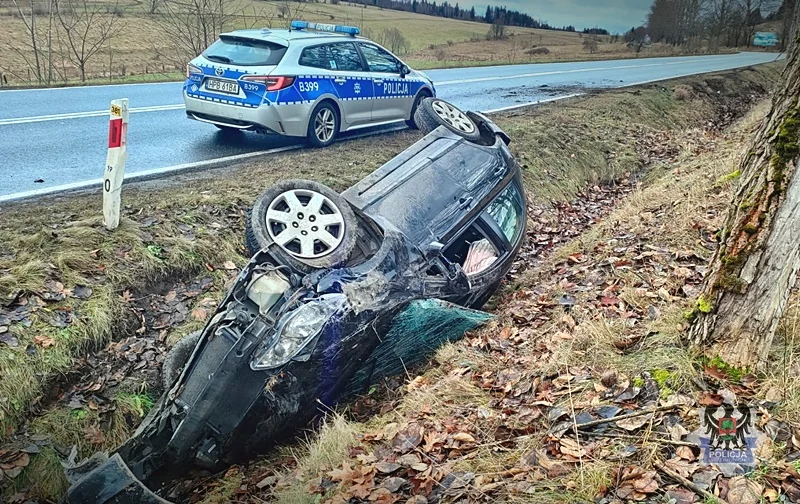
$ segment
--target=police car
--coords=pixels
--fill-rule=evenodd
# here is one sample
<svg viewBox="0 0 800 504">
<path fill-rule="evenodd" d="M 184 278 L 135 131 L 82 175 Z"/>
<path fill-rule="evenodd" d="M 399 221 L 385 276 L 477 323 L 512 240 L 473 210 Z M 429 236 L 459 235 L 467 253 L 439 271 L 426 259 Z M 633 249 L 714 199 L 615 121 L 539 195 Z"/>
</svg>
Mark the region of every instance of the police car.
<svg viewBox="0 0 800 504">
<path fill-rule="evenodd" d="M 422 98 L 435 96 L 435 86 L 427 76 L 410 68 L 385 48 L 358 35 L 359 28 L 292 20 L 290 29 L 248 29 L 222 34 L 216 42 L 188 64 L 184 92 L 187 117 L 212 124 L 223 130 L 243 130 L 308 138 L 312 145 L 326 146 L 332 143 L 340 132 L 402 121 L 415 128 L 414 113 Z"/>
</svg>

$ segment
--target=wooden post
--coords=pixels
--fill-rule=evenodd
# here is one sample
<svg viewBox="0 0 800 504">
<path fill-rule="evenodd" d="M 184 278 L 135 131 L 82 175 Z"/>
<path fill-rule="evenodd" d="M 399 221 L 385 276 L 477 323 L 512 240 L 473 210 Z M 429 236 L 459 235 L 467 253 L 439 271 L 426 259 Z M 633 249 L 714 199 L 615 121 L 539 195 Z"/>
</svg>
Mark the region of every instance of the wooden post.
<svg viewBox="0 0 800 504">
<path fill-rule="evenodd" d="M 121 188 L 124 176 L 124 168 L 127 157 L 126 146 L 126 139 L 129 114 L 128 107 L 128 98 L 111 101 L 107 160 L 104 173 L 103 192 L 103 207 L 104 225 L 109 231 L 118 228 L 120 218 Z"/>
</svg>

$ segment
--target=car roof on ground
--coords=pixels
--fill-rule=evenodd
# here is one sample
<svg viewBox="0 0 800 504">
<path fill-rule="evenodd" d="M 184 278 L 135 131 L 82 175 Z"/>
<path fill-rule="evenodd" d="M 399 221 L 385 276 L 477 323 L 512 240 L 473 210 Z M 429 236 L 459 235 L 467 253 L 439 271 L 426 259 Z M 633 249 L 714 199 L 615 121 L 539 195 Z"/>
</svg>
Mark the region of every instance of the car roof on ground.
<svg viewBox="0 0 800 504">
<path fill-rule="evenodd" d="M 274 29 L 265 28 L 261 29 L 247 29 L 237 30 L 221 34 L 223 36 L 241 37 L 251 39 L 277 43 L 283 45 L 288 45 L 289 41 L 308 40 L 315 42 L 357 40 L 367 40 L 362 37 L 354 37 L 348 34 L 344 34 L 325 32 L 319 32 L 311 30 L 302 30 Z"/>
</svg>

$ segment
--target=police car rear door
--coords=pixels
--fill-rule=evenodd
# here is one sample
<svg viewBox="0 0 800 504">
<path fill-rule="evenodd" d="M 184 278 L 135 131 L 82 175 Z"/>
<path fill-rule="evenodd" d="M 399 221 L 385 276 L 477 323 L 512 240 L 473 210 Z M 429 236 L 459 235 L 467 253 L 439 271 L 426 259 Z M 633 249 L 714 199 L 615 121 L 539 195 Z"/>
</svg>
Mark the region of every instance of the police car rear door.
<svg viewBox="0 0 800 504">
<path fill-rule="evenodd" d="M 361 41 L 359 44 L 371 75 L 375 91 L 375 98 L 372 109 L 372 118 L 374 122 L 405 119 L 408 115 L 414 98 L 410 93 L 413 88 L 408 81 L 400 76 L 400 67 L 402 63 L 390 53 L 384 49 L 373 44 Z"/>
<path fill-rule="evenodd" d="M 343 121 L 348 127 L 371 122 L 372 118 L 372 102 L 375 95 L 373 87 L 371 75 L 364 66 L 363 60 L 354 42 L 338 42 L 328 44 L 334 68 L 331 70 L 334 86 L 339 97 L 339 105 L 344 117 Z"/>
</svg>

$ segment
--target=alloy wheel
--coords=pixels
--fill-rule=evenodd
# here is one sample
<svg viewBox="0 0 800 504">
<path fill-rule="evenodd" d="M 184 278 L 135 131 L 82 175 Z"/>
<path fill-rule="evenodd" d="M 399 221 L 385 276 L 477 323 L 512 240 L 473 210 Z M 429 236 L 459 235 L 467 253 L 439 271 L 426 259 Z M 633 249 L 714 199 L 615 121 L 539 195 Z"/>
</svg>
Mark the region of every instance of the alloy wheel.
<svg viewBox="0 0 800 504">
<path fill-rule="evenodd" d="M 336 126 L 334 113 L 328 108 L 320 109 L 315 118 L 314 128 L 316 137 L 320 142 L 325 143 L 329 142 L 332 138 L 335 132 L 335 128 Z"/>
<path fill-rule="evenodd" d="M 334 251 L 343 241 L 345 228 L 344 218 L 340 209 L 327 197 L 315 191 L 306 189 L 294 189 L 282 193 L 271 202 L 266 213 L 267 230 L 273 242 L 297 258 L 310 259 L 322 257 Z"/>
<path fill-rule="evenodd" d="M 472 120 L 459 110 L 448 103 L 440 100 L 435 100 L 431 105 L 435 113 L 445 122 L 455 129 L 464 133 L 471 133 L 475 131 L 475 126 Z"/>
</svg>

